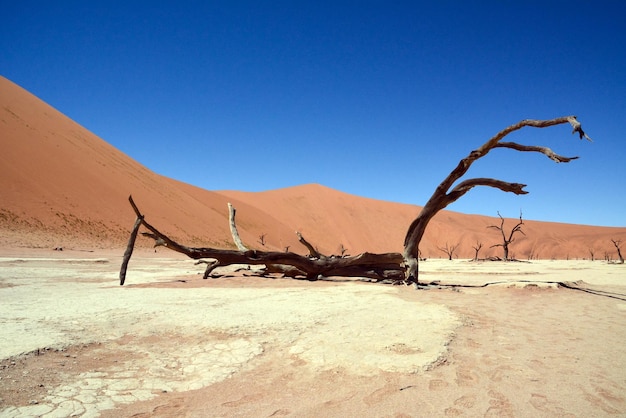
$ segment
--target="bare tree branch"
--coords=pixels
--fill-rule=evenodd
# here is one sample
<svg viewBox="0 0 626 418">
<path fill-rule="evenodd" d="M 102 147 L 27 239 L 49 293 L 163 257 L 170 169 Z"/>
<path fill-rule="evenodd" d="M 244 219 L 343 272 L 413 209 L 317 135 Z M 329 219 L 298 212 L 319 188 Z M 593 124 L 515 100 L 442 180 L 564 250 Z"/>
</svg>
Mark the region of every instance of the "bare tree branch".
<svg viewBox="0 0 626 418">
<path fill-rule="evenodd" d="M 309 251 L 309 256 L 313 258 L 324 258 L 325 256 L 318 252 L 316 248 L 305 239 L 300 232 L 296 231 L 296 234 L 300 243 L 302 243 Z"/>
<path fill-rule="evenodd" d="M 497 144 L 496 143 L 495 147 L 508 148 L 523 152 L 537 152 L 542 153 L 547 156 L 552 160 L 558 163 L 563 162 L 569 162 L 573 160 L 580 158 L 578 157 L 567 157 L 561 156 L 555 153 L 550 148 L 538 146 L 530 146 L 519 144 L 512 142 L 501 142 Z"/>
<path fill-rule="evenodd" d="M 461 182 L 444 197 L 444 202 L 450 201 L 445 206 L 457 200 L 473 188 L 477 186 L 486 186 L 496 188 L 506 192 L 510 192 L 517 195 L 528 194 L 528 192 L 522 189 L 527 185 L 518 183 L 511 183 L 489 178 L 473 178 Z"/>
<path fill-rule="evenodd" d="M 591 142 L 593 142 L 592 140 L 582 129 L 580 122 L 577 121 L 576 116 L 571 116 L 569 117 L 568 118 L 568 122 L 572 125 L 573 129 L 572 133 L 576 133 L 577 132 L 579 133 L 579 137 L 581 140 L 584 138 Z"/>
<path fill-rule="evenodd" d="M 230 202 L 228 203 L 229 213 L 229 222 L 231 234 L 234 242 L 237 248 L 241 251 L 248 251 L 248 249 L 243 243 L 240 237 L 237 229 L 235 220 L 236 210 Z"/>
</svg>

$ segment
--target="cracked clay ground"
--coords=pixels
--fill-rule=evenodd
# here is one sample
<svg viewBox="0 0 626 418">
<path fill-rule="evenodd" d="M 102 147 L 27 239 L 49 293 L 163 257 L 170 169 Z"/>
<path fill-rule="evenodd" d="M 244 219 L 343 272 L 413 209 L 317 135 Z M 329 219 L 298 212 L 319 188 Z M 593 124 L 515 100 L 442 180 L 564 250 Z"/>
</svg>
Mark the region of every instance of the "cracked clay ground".
<svg viewBox="0 0 626 418">
<path fill-rule="evenodd" d="M 422 267 L 428 279 L 475 284 L 496 280 L 506 284 L 486 287 L 416 291 L 410 288 L 356 283 L 316 283 L 246 277 L 240 272 L 221 279 L 202 281 L 198 265 L 183 259 L 136 258 L 129 268 L 129 286 L 117 286 L 118 256 L 52 257 L 7 257 L 0 259 L 0 324 L 3 336 L 0 342 L 0 417 L 131 416 L 397 416 L 618 416 L 626 413 L 626 353 L 622 342 L 626 339 L 626 301 L 563 289 L 545 282 L 570 279 L 616 295 L 624 295 L 623 267 L 579 261 L 568 265 L 546 262 L 501 265 L 435 261 Z"/>
</svg>

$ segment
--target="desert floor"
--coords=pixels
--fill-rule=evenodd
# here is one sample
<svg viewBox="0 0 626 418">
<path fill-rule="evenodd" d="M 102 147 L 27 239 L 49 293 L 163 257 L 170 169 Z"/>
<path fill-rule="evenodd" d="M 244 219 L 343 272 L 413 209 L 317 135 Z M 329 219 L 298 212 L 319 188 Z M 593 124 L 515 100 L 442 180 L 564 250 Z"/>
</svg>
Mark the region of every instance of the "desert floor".
<svg viewBox="0 0 626 418">
<path fill-rule="evenodd" d="M 123 251 L 0 250 L 0 417 L 27 416 L 146 416 L 306 416 L 500 416 L 531 417 L 575 416 L 579 417 L 626 416 L 626 266 L 597 261 L 470 262 L 466 260 L 428 260 L 420 264 L 421 280 L 464 286 L 423 289 L 348 281 L 316 282 L 254 277 L 254 270 L 223 270 L 221 279 L 202 280 L 203 266 L 168 252 L 137 251 L 130 263 L 126 285 L 120 288 L 118 274 Z M 579 290 L 565 288 L 557 282 L 573 285 Z"/>
</svg>

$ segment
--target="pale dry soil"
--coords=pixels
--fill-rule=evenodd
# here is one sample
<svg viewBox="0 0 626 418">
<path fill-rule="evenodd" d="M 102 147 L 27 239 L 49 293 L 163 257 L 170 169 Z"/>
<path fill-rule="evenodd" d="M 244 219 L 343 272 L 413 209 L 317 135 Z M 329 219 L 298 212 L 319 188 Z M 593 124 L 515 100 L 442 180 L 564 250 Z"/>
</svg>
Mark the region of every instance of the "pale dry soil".
<svg viewBox="0 0 626 418">
<path fill-rule="evenodd" d="M 421 280 L 463 285 L 426 290 L 350 281 L 314 282 L 255 277 L 253 270 L 223 270 L 224 278 L 201 280 L 203 267 L 170 253 L 139 251 L 131 261 L 125 287 L 119 287 L 118 274 L 122 251 L 54 252 L 39 250 L 3 251 L 0 258 L 0 417 L 130 416 L 139 417 L 274 416 L 376 416 L 399 417 L 417 416 L 580 417 L 626 416 L 626 267 L 598 261 L 540 261 L 517 263 L 429 260 L 420 264 Z M 556 282 L 566 282 L 595 293 L 562 288 Z"/>
</svg>

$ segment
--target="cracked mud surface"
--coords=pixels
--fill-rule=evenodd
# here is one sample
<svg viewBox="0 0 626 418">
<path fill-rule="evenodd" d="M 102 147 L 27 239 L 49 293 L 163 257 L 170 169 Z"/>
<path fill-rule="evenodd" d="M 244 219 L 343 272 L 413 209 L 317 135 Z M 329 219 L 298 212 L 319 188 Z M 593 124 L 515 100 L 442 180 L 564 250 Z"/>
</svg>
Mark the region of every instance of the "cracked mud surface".
<svg viewBox="0 0 626 418">
<path fill-rule="evenodd" d="M 111 416 L 334 416 L 612 416 L 626 414 L 626 351 L 622 343 L 626 338 L 626 302 L 534 283 L 473 289 L 415 291 L 409 288 L 350 283 L 336 284 L 253 278 L 230 272 L 224 279 L 203 281 L 194 265 L 182 260 L 136 260 L 130 271 L 131 285 L 121 288 L 116 284 L 117 260 L 17 260 L 0 258 L 0 325 L 7 338 L 0 342 L 0 416 Z M 509 271 L 488 271 L 493 267 L 435 263 L 432 273 L 445 280 L 460 279 L 469 282 L 492 276 L 528 279 L 529 274 L 545 280 L 595 278 L 595 286 L 620 295 L 625 288 L 615 280 L 624 270 L 588 268 L 580 263 L 567 270 L 553 263 L 544 268 L 540 264 L 503 267 Z"/>
<path fill-rule="evenodd" d="M 99 416 L 101 411 L 114 408 L 119 405 L 152 399 L 159 394 L 170 392 L 183 392 L 201 388 L 229 377 L 250 359 L 263 351 L 261 347 L 245 340 L 213 335 L 208 343 L 199 339 L 194 343 L 184 336 L 186 345 L 180 345 L 181 335 L 157 335 L 147 338 L 126 337 L 103 344 L 93 344 L 56 351 L 45 350 L 28 355 L 4 360 L 0 366 L 0 389 L 13 405 L 3 410 L 2 415 L 33 416 Z"/>
</svg>

